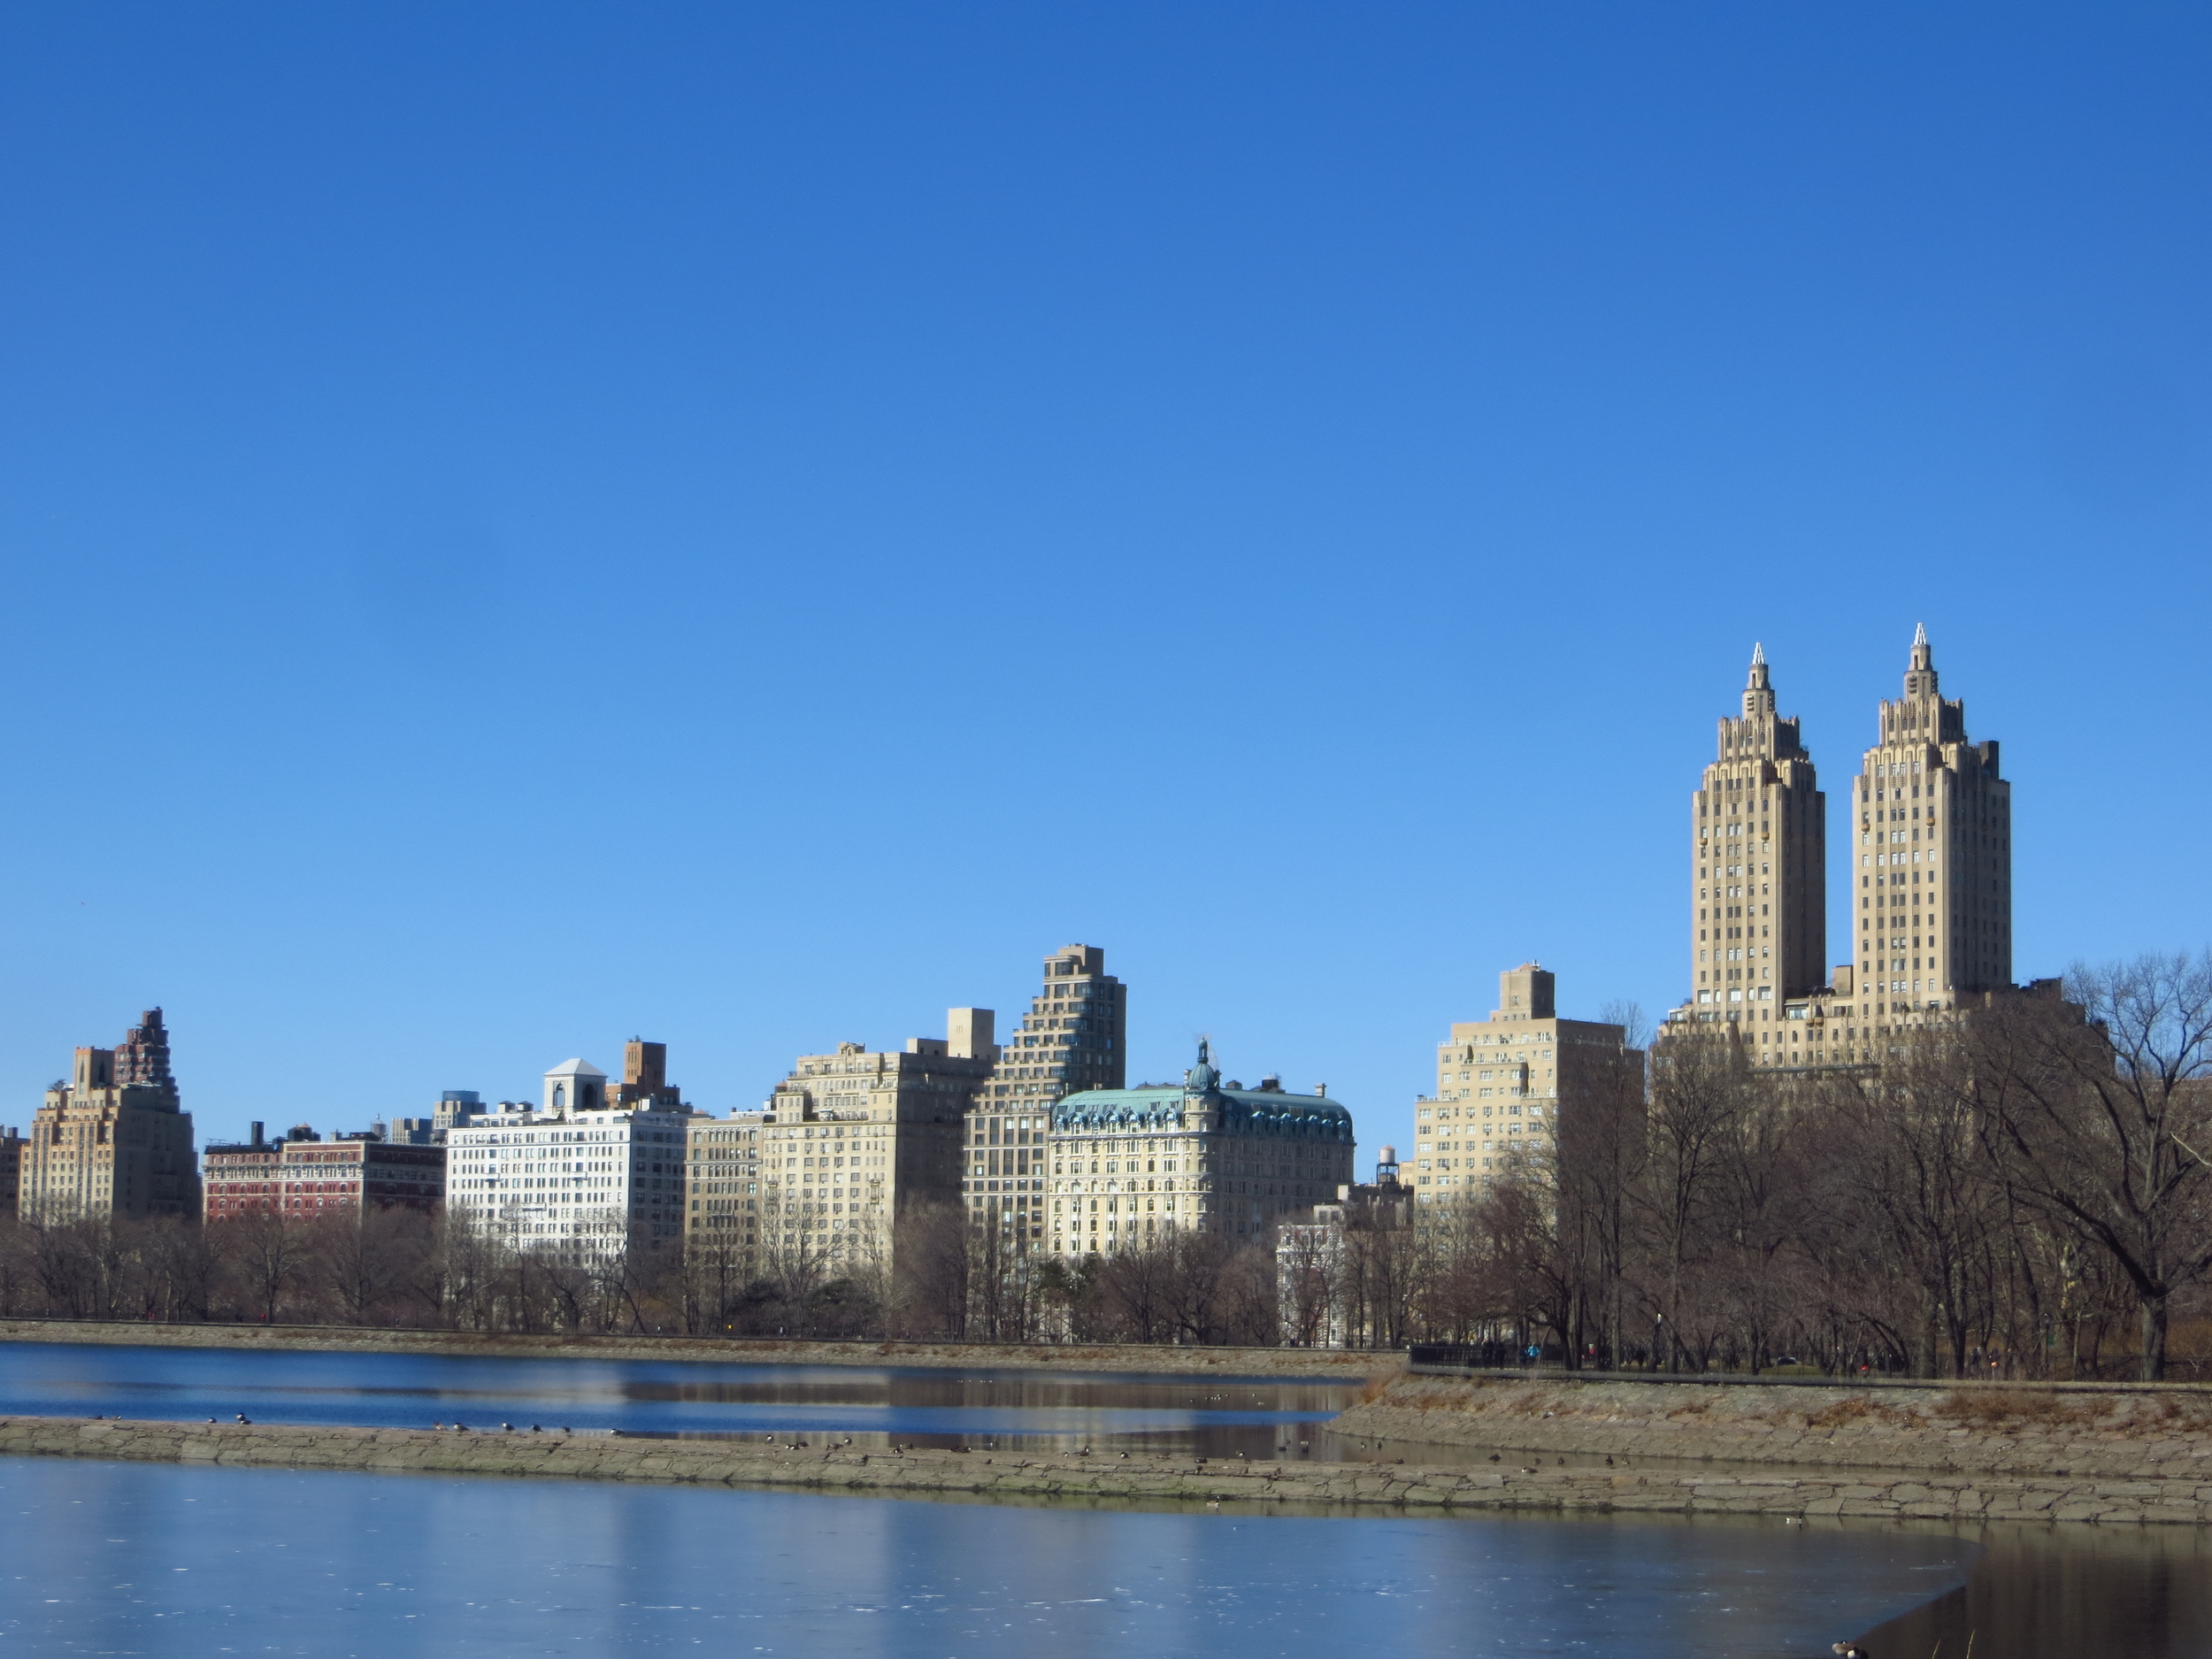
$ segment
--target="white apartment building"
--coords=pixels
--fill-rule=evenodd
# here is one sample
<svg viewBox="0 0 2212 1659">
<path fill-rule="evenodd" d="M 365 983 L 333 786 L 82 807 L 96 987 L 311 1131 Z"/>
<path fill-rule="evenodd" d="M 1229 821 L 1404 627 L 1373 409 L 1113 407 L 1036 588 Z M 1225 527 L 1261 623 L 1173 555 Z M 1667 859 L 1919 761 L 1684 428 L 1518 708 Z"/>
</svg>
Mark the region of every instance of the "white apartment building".
<svg viewBox="0 0 2212 1659">
<path fill-rule="evenodd" d="M 511 1102 L 457 1119 L 448 1133 L 448 1210 L 457 1223 L 525 1251 L 580 1264 L 622 1255 L 634 1247 L 678 1241 L 683 1233 L 687 1130 L 693 1114 L 669 1089 L 645 1102 L 625 1104 L 608 1091 L 606 1074 L 586 1061 L 572 1058 L 545 1073 L 538 1107 Z"/>
</svg>

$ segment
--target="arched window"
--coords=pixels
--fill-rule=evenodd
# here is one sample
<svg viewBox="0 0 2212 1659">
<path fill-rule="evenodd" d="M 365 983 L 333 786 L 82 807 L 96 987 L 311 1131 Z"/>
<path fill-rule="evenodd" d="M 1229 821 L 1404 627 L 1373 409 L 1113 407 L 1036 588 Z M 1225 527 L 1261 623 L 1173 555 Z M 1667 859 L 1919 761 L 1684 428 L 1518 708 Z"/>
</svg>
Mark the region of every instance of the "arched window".
<svg viewBox="0 0 2212 1659">
<path fill-rule="evenodd" d="M 566 1093 L 565 1086 L 557 1084 L 553 1094 L 553 1108 L 556 1112 L 565 1110 L 566 1102 Z"/>
</svg>

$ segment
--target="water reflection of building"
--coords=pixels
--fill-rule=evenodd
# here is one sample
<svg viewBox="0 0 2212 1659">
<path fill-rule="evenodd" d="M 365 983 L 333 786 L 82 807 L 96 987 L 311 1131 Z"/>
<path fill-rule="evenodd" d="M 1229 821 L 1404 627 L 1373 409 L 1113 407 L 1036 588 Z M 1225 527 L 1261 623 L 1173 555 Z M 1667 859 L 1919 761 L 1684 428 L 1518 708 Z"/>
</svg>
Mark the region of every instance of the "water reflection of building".
<svg viewBox="0 0 2212 1659">
<path fill-rule="evenodd" d="M 1271 1075 L 1254 1091 L 1221 1079 L 1204 1041 L 1182 1085 L 1141 1085 L 1136 1088 L 1093 1090 L 1069 1095 L 1054 1107 L 1050 1120 L 1051 1249 L 1069 1256 L 1141 1247 L 1182 1229 L 1249 1239 L 1348 1185 L 1353 1177 L 1354 1131 L 1350 1112 L 1320 1088 L 1312 1095 L 1289 1094 Z"/>
</svg>

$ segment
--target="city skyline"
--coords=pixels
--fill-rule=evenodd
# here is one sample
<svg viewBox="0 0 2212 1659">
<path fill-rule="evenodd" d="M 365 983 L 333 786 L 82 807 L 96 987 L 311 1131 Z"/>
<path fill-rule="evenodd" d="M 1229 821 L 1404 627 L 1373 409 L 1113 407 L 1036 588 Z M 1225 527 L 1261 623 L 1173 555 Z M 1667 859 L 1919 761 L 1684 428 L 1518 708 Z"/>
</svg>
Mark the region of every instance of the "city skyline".
<svg viewBox="0 0 2212 1659">
<path fill-rule="evenodd" d="M 1847 911 L 1865 876 L 1853 874 L 1858 864 L 1873 862 L 1859 847 L 1863 841 L 1871 845 L 1869 836 L 1848 829 L 1836 837 L 1826 837 L 1823 820 L 1825 795 L 1820 789 L 1811 745 L 1803 739 L 1801 720 L 1780 715 L 1771 664 L 1763 641 L 1753 645 L 1747 683 L 1741 694 L 1742 716 L 1722 718 L 1719 728 L 1719 757 L 1704 764 L 1698 791 L 1693 795 L 1694 811 L 1702 819 L 1709 797 L 1716 803 L 1709 809 L 1717 820 L 1724 810 L 1722 791 L 1730 787 L 1760 788 L 1756 775 L 1763 766 L 1771 776 L 1765 787 L 1770 794 L 1777 828 L 1773 833 L 1781 844 L 1781 913 L 1794 918 L 1796 930 L 1817 940 L 1825 933 L 1826 890 L 1832 870 L 1841 872 L 1838 883 Z M 1877 697 L 1877 741 L 1870 746 L 1857 746 L 1861 764 L 1851 780 L 1847 822 L 1855 826 L 1863 805 L 1858 798 L 1863 782 L 1870 791 L 1889 746 L 1900 743 L 1916 750 L 1922 738 L 1901 730 L 1899 722 L 1924 726 L 1931 740 L 1974 751 L 1968 761 L 1994 766 L 1998 745 L 1987 741 L 1974 746 L 1965 731 L 1962 702 L 1941 699 L 1927 629 L 1924 623 L 1914 627 L 1904 680 L 1906 697 L 1902 703 Z M 1347 1095 L 1339 1094 L 1355 1106 L 1362 1130 L 1360 1157 L 1371 1158 L 1373 1149 L 1384 1144 L 1409 1145 L 1425 1130 L 1415 1126 L 1415 1103 L 1427 1105 L 1431 1097 L 1417 1092 L 1409 1099 Z M 1122 982 L 1110 976 L 1102 980 L 1110 992 L 1111 1018 L 1102 1029 L 1107 1033 L 1104 1061 L 1087 1059 L 1068 1072 L 1117 1086 L 1117 1079 L 1125 1075 L 1132 1043 L 1128 1002 Z M 1032 1042 L 1068 1044 L 1071 1035 L 1048 1029 L 1071 1023 L 1043 1017 L 1063 1010 L 1028 1002 L 1029 1013 L 1016 1012 L 1027 999 L 1015 999 L 1006 1035 L 1010 1067 L 1023 1058 L 1014 1046 Z M 1782 994 L 1784 1002 L 1811 993 L 1816 1001 L 1832 994 L 1815 960 L 1819 950 L 1794 950 L 1785 943 Z M 2004 895 L 2000 911 L 2006 950 L 2009 949 L 2011 917 L 2009 780 L 1993 786 L 2003 795 L 2003 818 L 1999 861 L 1990 868 L 2001 874 Z M 380 1105 L 345 1122 L 316 1123 L 316 1126 L 334 1133 L 374 1121 L 420 1117 L 426 1123 L 434 1101 L 413 1100 Z M 1094 949 L 1071 946 L 1047 958 L 1047 991 L 1049 997 L 1053 974 L 1064 972 L 1103 974 Z M 1697 1016 L 1694 1004 L 1709 997 L 1717 1002 L 1722 994 L 1717 989 L 1691 994 L 1669 1006 L 1640 1005 L 1647 1019 L 1655 1025 L 1668 1018 L 1719 1018 L 1718 1014 Z M 718 1118 L 756 1110 L 771 1101 L 776 1084 L 757 1098 L 691 1102 L 695 1108 Z M 1006 1094 L 1044 1087 L 1034 1083 L 1008 1084 L 1007 1078 L 1045 1078 L 1046 1071 L 1000 1070 L 995 1090 L 987 1087 L 983 1093 Z M 988 1041 L 993 1010 L 956 1007 L 951 1018 L 976 1021 L 979 1041 Z M 641 1043 L 634 1037 L 627 1045 L 626 1071 L 636 1071 L 640 1048 L 654 1050 L 657 1064 L 664 1064 L 665 1043 Z M 1708 880 L 1707 851 L 1701 843 L 1693 851 L 1694 882 Z M 203 1128 L 199 1139 L 210 1144 L 239 1140 L 241 1135 Z M 1811 1052 L 1785 1055 L 1778 1049 L 1770 1057 L 1778 1064 L 1815 1060 Z M 1629 999 L 1607 995 L 1602 980 L 1594 993 L 1601 1006 Z M 472 1089 L 488 1102 L 507 1097 L 475 1085 L 451 1085 Z M 1157 1069 L 1162 1083 L 1173 1081 L 1180 1073 L 1171 1066 Z M 1137 1032 L 1143 1035 L 1142 987 L 1138 987 Z M 1070 1055 L 1056 1049 L 1052 1054 L 1027 1058 L 1049 1058 L 1064 1065 Z M 1767 833 L 1755 812 L 1751 822 L 1742 826 L 1757 833 Z M 1542 958 L 1532 952 L 1524 961 L 1524 969 L 1540 967 Z M 1701 943 L 1690 953 L 1696 961 L 1705 961 L 1708 949 Z M 1847 1064 L 1846 1050 L 1818 1057 Z M 565 1064 L 591 1071 L 588 1061 L 580 1058 Z M 1197 1030 L 1192 1038 L 1202 1041 L 1215 1036 L 1211 1031 Z M 1086 1085 L 1056 1083 L 1048 1094 Z M 1849 733 L 1837 733 L 1836 741 L 1852 748 Z M 838 1041 L 867 1048 L 865 1040 L 849 1038 Z M 1705 978 L 1707 970 L 1691 969 L 1689 978 Z M 1747 766 L 1751 769 L 1732 785 L 1729 779 Z M 1707 930 L 1701 926 L 1692 930 L 1701 942 Z M 1839 972 L 1853 966 L 1848 961 L 1833 964 Z M 1858 937 L 1847 919 L 1847 938 Z M 1841 1041 L 1844 1024 L 1838 1020 L 1836 1036 Z M 1707 896 L 1701 885 L 1694 890 L 1699 900 Z M 1715 967 L 1709 976 L 1717 981 L 1723 976 Z M 1701 924 L 1706 911 L 1701 905 L 1696 913 Z M 526 1102 L 531 1096 L 526 1092 L 514 1097 Z M 1268 1066 L 1256 1069 L 1275 1073 L 1279 1068 Z M 1048 1033 L 1042 1037 L 1029 1035 L 1033 1029 Z M 1078 1042 L 1095 1042 L 1098 1038 L 1078 1038 Z M 1712 833 L 1717 836 L 1725 833 L 1716 824 Z M 1591 998 L 1594 990 L 1585 987 L 1583 996 Z M 1773 968 L 1749 970 L 1753 976 Z M 1784 926 L 1786 941 L 1793 929 Z M 300 1121 L 314 1122 L 311 1113 Z M 1848 989 L 1834 995 L 1850 996 Z M 1466 1024 L 1454 1016 L 1454 1025 Z M 1325 1079 L 1313 1087 L 1326 1087 Z"/>
<path fill-rule="evenodd" d="M 809 15 L 541 19 L 526 62 L 492 14 L 283 16 L 250 8 L 128 32 L 66 12 L 12 20 L 12 219 L 27 255 L 0 273 L 4 767 L 21 810 L 0 832 L 0 1091 L 34 1102 L 65 1048 L 162 1003 L 204 1134 L 298 1116 L 351 1123 L 450 1087 L 523 1092 L 544 1065 L 649 1029 L 678 1046 L 695 1098 L 753 1102 L 795 1052 L 895 1041 L 964 1002 L 1015 1007 L 1039 950 L 1095 940 L 1132 987 L 1132 1073 L 1172 1076 L 1199 1033 L 1299 1087 L 1323 1080 L 1399 1141 L 1437 1033 L 1489 1008 L 1491 974 L 1532 956 L 1561 972 L 1571 1015 L 1681 998 L 1680 800 L 1760 641 L 1832 788 L 1918 622 L 2021 784 L 2015 977 L 2202 941 L 2212 874 L 2187 857 L 2212 791 L 2189 767 L 2118 814 L 2070 782 L 2105 764 L 2117 703 L 2142 755 L 2192 752 L 2212 672 L 2189 622 L 2211 603 L 2212 417 L 2201 315 L 2202 19 L 1914 19 L 1795 13 L 1621 16 L 1602 38 L 1550 13 L 1223 16 L 875 14 L 856 34 Z M 328 1068 L 334 1033 L 405 1033 L 390 1073 Z"/>
</svg>

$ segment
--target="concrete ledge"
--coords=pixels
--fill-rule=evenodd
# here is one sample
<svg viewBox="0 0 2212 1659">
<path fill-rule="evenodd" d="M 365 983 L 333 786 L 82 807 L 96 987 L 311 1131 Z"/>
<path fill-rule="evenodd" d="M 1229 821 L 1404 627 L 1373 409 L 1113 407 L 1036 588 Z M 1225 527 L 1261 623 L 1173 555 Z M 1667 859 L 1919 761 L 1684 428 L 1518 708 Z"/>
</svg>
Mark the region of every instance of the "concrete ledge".
<svg viewBox="0 0 2212 1659">
<path fill-rule="evenodd" d="M 1202 1461 L 1184 1457 L 1090 1457 L 922 1450 L 888 1453 L 827 1447 L 587 1435 L 110 1421 L 0 1417 L 0 1455 L 365 1472 L 544 1477 L 872 1494 L 898 1493 L 1218 1504 L 1248 1509 L 1313 1507 L 1369 1513 L 1514 1511 L 1632 1512 L 1962 1520 L 2006 1517 L 2116 1524 L 2212 1525 L 2212 1488 L 2180 1482 L 1983 1479 L 1833 1479 L 1528 1469 L 1479 1471 L 1431 1466 Z"/>
</svg>

